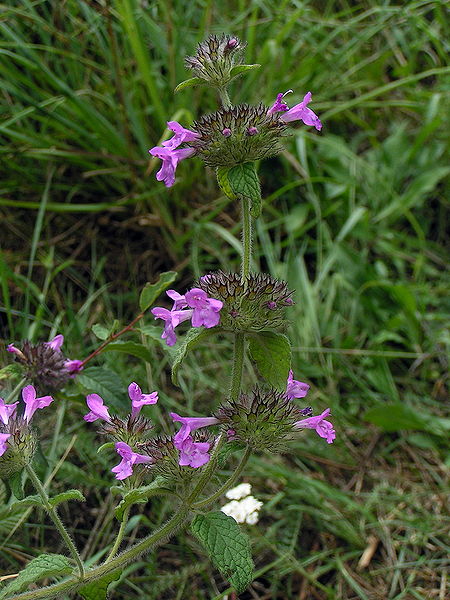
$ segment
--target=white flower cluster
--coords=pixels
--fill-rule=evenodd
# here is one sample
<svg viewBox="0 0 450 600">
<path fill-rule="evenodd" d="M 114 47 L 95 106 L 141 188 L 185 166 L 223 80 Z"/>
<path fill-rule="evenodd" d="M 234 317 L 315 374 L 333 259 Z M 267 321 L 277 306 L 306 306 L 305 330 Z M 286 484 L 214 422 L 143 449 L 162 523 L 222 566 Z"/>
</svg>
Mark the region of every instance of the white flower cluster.
<svg viewBox="0 0 450 600">
<path fill-rule="evenodd" d="M 239 523 L 246 523 L 252 525 L 257 523 L 259 516 L 259 511 L 263 504 L 262 502 L 257 500 L 254 496 L 250 495 L 251 489 L 251 485 L 247 483 L 243 483 L 234 488 L 231 489 L 224 495 L 232 501 L 222 507 L 221 511 L 227 515 L 232 517 Z"/>
</svg>

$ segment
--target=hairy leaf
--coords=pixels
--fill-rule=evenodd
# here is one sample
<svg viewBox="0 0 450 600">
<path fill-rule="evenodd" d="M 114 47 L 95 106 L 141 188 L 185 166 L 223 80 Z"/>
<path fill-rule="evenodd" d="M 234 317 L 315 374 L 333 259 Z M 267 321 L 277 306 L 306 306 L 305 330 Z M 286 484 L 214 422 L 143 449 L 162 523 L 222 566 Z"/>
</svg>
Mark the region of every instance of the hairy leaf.
<svg viewBox="0 0 450 600">
<path fill-rule="evenodd" d="M 249 350 L 252 358 L 255 362 L 262 377 L 272 386 L 280 390 L 285 390 L 291 362 L 291 347 L 288 339 L 284 334 L 268 331 L 264 331 L 253 334 L 249 339 Z"/>
<path fill-rule="evenodd" d="M 135 356 L 142 359 L 147 362 L 152 362 L 152 356 L 147 347 L 140 343 L 129 341 L 117 341 L 111 343 L 106 346 L 102 352 L 120 352 Z"/>
<path fill-rule="evenodd" d="M 252 216 L 256 218 L 260 215 L 262 207 L 261 192 L 259 180 L 258 176 L 256 172 L 254 163 L 248 162 L 236 166 L 229 169 L 227 176 L 230 185 L 233 191 L 236 196 L 244 196 L 250 199 L 250 211 Z"/>
<path fill-rule="evenodd" d="M 194 77 L 185 80 L 179 83 L 174 90 L 175 94 L 176 93 L 186 88 L 198 85 L 205 85 L 207 82 L 203 79 L 199 77 Z"/>
<path fill-rule="evenodd" d="M 132 505 L 138 503 L 146 503 L 151 496 L 167 494 L 169 490 L 163 489 L 159 486 L 165 481 L 163 477 L 157 477 L 151 484 L 133 489 L 125 493 L 121 501 L 115 510 L 115 516 L 120 521 L 122 521 L 125 510 Z"/>
<path fill-rule="evenodd" d="M 258 64 L 252 64 L 250 65 L 244 64 L 240 65 L 237 65 L 232 68 L 230 72 L 230 78 L 234 78 L 241 74 L 257 69 L 262 65 Z"/>
<path fill-rule="evenodd" d="M 77 375 L 76 382 L 81 385 L 84 391 L 88 393 L 97 393 L 102 397 L 107 405 L 112 407 L 117 410 L 121 410 L 126 401 L 124 394 L 121 391 L 123 387 L 121 380 L 116 373 L 104 367 L 89 367 Z"/>
<path fill-rule="evenodd" d="M 122 573 L 122 569 L 118 569 L 105 575 L 101 578 L 80 588 L 77 592 L 86 600 L 106 600 L 108 597 L 108 588 L 111 583 L 118 580 Z"/>
<path fill-rule="evenodd" d="M 169 286 L 177 278 L 177 273 L 172 271 L 161 273 L 157 282 L 153 284 L 147 283 L 144 287 L 141 293 L 139 302 L 140 310 L 143 312 L 147 310 L 155 301 L 162 292 L 166 290 Z"/>
<path fill-rule="evenodd" d="M 217 327 L 207 329 L 207 328 L 202 327 L 200 328 L 192 328 L 187 334 L 185 338 L 175 354 L 175 358 L 172 367 L 172 382 L 176 385 L 178 385 L 178 371 L 188 352 L 189 352 L 198 345 L 205 339 L 213 333 L 217 333 L 217 331 L 221 329 Z"/>
<path fill-rule="evenodd" d="M 30 561 L 26 567 L 20 572 L 17 578 L 0 591 L 0 599 L 6 598 L 15 593 L 23 591 L 32 583 L 44 578 L 60 575 L 67 575 L 72 572 L 72 568 L 67 557 L 57 554 L 43 554 Z"/>
<path fill-rule="evenodd" d="M 54 507 L 58 506 L 60 503 L 65 502 L 72 500 L 76 500 L 82 502 L 86 501 L 86 499 L 80 491 L 75 489 L 71 489 L 64 492 L 60 493 L 53 497 L 49 499 L 50 504 Z"/>
</svg>

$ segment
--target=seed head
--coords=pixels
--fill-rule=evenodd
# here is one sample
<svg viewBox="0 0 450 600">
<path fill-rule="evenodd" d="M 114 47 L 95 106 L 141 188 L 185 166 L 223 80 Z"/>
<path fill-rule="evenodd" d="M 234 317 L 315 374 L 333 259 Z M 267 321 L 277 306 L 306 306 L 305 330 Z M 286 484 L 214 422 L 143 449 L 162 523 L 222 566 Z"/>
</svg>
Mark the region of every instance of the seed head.
<svg viewBox="0 0 450 600">
<path fill-rule="evenodd" d="M 244 285 L 239 274 L 219 271 L 202 276 L 196 285 L 210 295 L 222 301 L 223 305 L 221 312 L 221 327 L 226 330 L 247 332 L 258 331 L 269 328 L 274 329 L 283 327 L 285 322 L 285 308 L 293 304 L 291 296 L 292 292 L 288 290 L 286 283 L 275 279 L 266 274 L 250 274 Z"/>
</svg>

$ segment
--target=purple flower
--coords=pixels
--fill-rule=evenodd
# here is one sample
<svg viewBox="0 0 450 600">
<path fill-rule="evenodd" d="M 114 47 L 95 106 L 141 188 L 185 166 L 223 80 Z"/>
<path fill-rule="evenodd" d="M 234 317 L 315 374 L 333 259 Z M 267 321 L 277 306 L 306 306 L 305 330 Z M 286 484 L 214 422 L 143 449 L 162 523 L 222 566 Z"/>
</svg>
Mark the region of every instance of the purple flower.
<svg viewBox="0 0 450 600">
<path fill-rule="evenodd" d="M 133 474 L 133 467 L 135 464 L 148 463 L 152 462 L 152 458 L 148 456 L 143 455 L 133 452 L 130 446 L 124 442 L 116 442 L 115 447 L 116 451 L 122 458 L 121 462 L 110 470 L 116 474 L 116 479 L 121 480 L 125 479 Z"/>
<path fill-rule="evenodd" d="M 270 115 L 273 114 L 277 112 L 281 112 L 288 111 L 289 109 L 288 105 L 284 102 L 282 100 L 287 94 L 292 93 L 292 90 L 289 90 L 284 93 L 281 93 L 277 94 L 277 97 L 275 102 L 272 106 L 266 113 Z"/>
<path fill-rule="evenodd" d="M 16 402 L 12 404 L 5 404 L 4 400 L 0 397 L 0 421 L 2 421 L 6 426 L 8 423 L 9 419 L 14 413 L 18 404 L 18 402 Z"/>
<path fill-rule="evenodd" d="M 202 136 L 196 132 L 184 128 L 182 125 L 175 121 L 171 121 L 167 123 L 168 128 L 176 134 L 170 139 L 162 143 L 163 147 L 168 148 L 173 150 L 179 147 L 183 142 L 187 142 L 195 140 Z"/>
<path fill-rule="evenodd" d="M 77 373 L 78 373 L 83 370 L 83 361 L 78 359 L 70 360 L 72 359 L 67 359 L 64 364 L 66 369 L 73 378 Z"/>
<path fill-rule="evenodd" d="M 325 420 L 325 417 L 329 415 L 331 411 L 328 407 L 321 415 L 311 417 L 295 422 L 294 425 L 295 428 L 300 429 L 306 428 L 315 429 L 316 433 L 322 438 L 326 439 L 327 443 L 333 443 L 336 436 L 335 431 L 331 422 Z"/>
<path fill-rule="evenodd" d="M 29 423 L 36 410 L 49 406 L 54 400 L 51 396 L 46 396 L 37 398 L 35 389 L 31 384 L 22 389 L 22 398 L 26 406 L 24 413 L 24 418 L 28 424 Z"/>
<path fill-rule="evenodd" d="M 300 120 L 307 125 L 313 126 L 319 131 L 321 130 L 322 126 L 321 122 L 318 117 L 311 109 L 307 108 L 307 104 L 310 102 L 312 97 L 311 92 L 308 92 L 304 97 L 301 103 L 296 105 L 283 114 L 281 115 L 280 119 L 286 122 L 288 122 L 296 120 Z"/>
<path fill-rule="evenodd" d="M 156 404 L 158 400 L 158 392 L 156 391 L 149 394 L 143 394 L 140 388 L 137 383 L 133 382 L 128 386 L 128 394 L 132 402 L 132 408 L 131 415 L 136 416 L 144 405 L 149 405 Z"/>
<path fill-rule="evenodd" d="M 165 326 L 164 331 L 161 337 L 166 340 L 167 346 L 173 346 L 176 342 L 176 335 L 174 330 L 180 323 L 189 319 L 192 315 L 193 310 L 174 310 L 170 311 L 167 309 L 160 307 L 156 307 L 151 310 L 151 312 L 155 317 L 165 320 Z"/>
<path fill-rule="evenodd" d="M 222 135 L 225 137 L 230 137 L 232 133 L 231 129 L 229 128 L 224 128 L 222 131 Z"/>
<path fill-rule="evenodd" d="M 111 418 L 109 414 L 108 409 L 104 404 L 103 399 L 97 394 L 93 393 L 88 395 L 86 399 L 87 404 L 90 410 L 90 412 L 84 415 L 83 419 L 88 422 L 93 422 L 98 419 L 102 419 L 108 422 L 111 422 Z"/>
<path fill-rule="evenodd" d="M 180 452 L 179 465 L 182 466 L 190 466 L 194 468 L 199 468 L 208 462 L 210 458 L 208 453 L 210 446 L 210 444 L 206 442 L 194 442 L 191 436 L 188 436 L 181 444 L 177 446 Z"/>
<path fill-rule="evenodd" d="M 11 353 L 13 353 L 21 359 L 25 361 L 26 361 L 26 359 L 22 351 L 16 347 L 11 343 L 7 345 L 7 351 Z"/>
<path fill-rule="evenodd" d="M 11 434 L 6 433 L 0 433 L 0 456 L 1 456 L 5 453 L 8 448 L 7 444 L 6 443 L 9 438 L 10 436 L 11 438 Z"/>
<path fill-rule="evenodd" d="M 178 449 L 190 435 L 191 432 L 203 427 L 217 424 L 220 421 L 214 417 L 182 417 L 176 413 L 170 413 L 170 416 L 174 422 L 178 422 L 182 423 L 182 426 L 178 433 L 174 437 L 174 444 Z"/>
<path fill-rule="evenodd" d="M 290 370 L 287 382 L 286 395 L 290 400 L 294 398 L 302 398 L 306 396 L 310 387 L 308 384 L 304 383 L 293 378 L 293 372 L 294 371 Z"/>
<path fill-rule="evenodd" d="M 194 288 L 186 293 L 185 298 L 188 305 L 193 309 L 192 320 L 192 326 L 195 327 L 205 326 L 207 329 L 215 326 L 220 322 L 220 316 L 219 312 L 223 305 L 222 301 L 211 298 L 208 297 L 206 292 L 198 288 Z"/>
<path fill-rule="evenodd" d="M 256 135 L 259 131 L 256 127 L 252 126 L 247 129 L 247 133 L 249 136 L 253 136 Z"/>
<path fill-rule="evenodd" d="M 167 290 L 166 293 L 174 302 L 174 304 L 172 308 L 172 311 L 174 311 L 182 309 L 187 307 L 187 303 L 184 295 L 179 294 L 177 291 L 173 290 Z"/>
<path fill-rule="evenodd" d="M 176 149 L 169 147 L 159 147 L 157 146 L 148 151 L 154 156 L 160 158 L 163 162 L 161 169 L 157 173 L 155 178 L 159 181 L 164 181 L 166 187 L 171 187 L 175 181 L 175 172 L 179 162 L 182 160 L 191 156 L 195 153 L 195 149 L 189 148 Z"/>
<path fill-rule="evenodd" d="M 45 344 L 53 349 L 53 350 L 58 351 L 60 350 L 62 345 L 64 341 L 64 336 L 61 334 L 57 335 L 53 338 L 53 339 L 48 342 L 45 342 Z"/>
</svg>

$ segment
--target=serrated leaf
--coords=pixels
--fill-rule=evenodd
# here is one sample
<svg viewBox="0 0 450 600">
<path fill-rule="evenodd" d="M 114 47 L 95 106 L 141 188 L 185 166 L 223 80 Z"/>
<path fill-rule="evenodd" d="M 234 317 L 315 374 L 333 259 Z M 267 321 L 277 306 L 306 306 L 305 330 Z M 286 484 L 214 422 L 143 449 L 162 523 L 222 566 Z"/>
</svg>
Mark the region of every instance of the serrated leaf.
<svg viewBox="0 0 450 600">
<path fill-rule="evenodd" d="M 128 402 L 125 395 L 122 392 L 123 387 L 120 379 L 116 373 L 104 367 L 89 367 L 77 375 L 76 382 L 83 388 L 86 393 L 96 393 L 100 395 L 108 406 L 119 412 Z"/>
<path fill-rule="evenodd" d="M 93 325 L 91 329 L 94 334 L 99 339 L 103 341 L 107 339 L 108 338 L 110 334 L 110 330 L 102 324 L 97 323 Z"/>
<path fill-rule="evenodd" d="M 254 163 L 248 162 L 236 166 L 229 169 L 227 176 L 231 187 L 236 196 L 244 196 L 250 199 L 250 210 L 252 217 L 257 218 L 261 214 L 262 204 L 260 184 L 258 176 L 256 172 Z"/>
<path fill-rule="evenodd" d="M 218 167 L 216 171 L 216 175 L 219 186 L 228 198 L 232 200 L 236 199 L 236 195 L 234 193 L 232 189 L 228 177 L 228 173 L 231 167 Z"/>
<path fill-rule="evenodd" d="M 286 388 L 289 371 L 291 363 L 291 347 L 288 339 L 284 334 L 267 331 L 264 331 L 253 334 L 249 339 L 249 349 L 251 357 L 255 362 L 261 375 L 269 384 L 283 392 Z"/>
<path fill-rule="evenodd" d="M 166 480 L 162 477 L 157 477 L 151 484 L 132 489 L 124 494 L 123 498 L 115 510 L 115 516 L 120 522 L 123 518 L 123 516 L 126 509 L 136 503 L 146 503 L 151 496 L 167 494 L 169 490 L 160 488 L 161 484 Z"/>
<path fill-rule="evenodd" d="M 8 483 L 13 494 L 19 500 L 23 500 L 25 497 L 23 481 L 23 470 L 13 474 L 8 478 Z"/>
<path fill-rule="evenodd" d="M 229 581 L 239 594 L 243 592 L 253 580 L 253 564 L 248 536 L 243 533 L 234 519 L 219 511 L 213 511 L 202 515 L 197 515 L 191 525 L 191 530 L 205 548 L 212 562 Z"/>
<path fill-rule="evenodd" d="M 77 592 L 86 600 L 106 600 L 108 597 L 108 588 L 111 583 L 118 580 L 122 573 L 122 569 L 118 569 L 107 574 L 101 578 L 80 588 Z"/>
<path fill-rule="evenodd" d="M 365 420 L 378 426 L 386 431 L 415 430 L 427 430 L 429 427 L 426 419 L 422 418 L 418 413 L 408 406 L 401 404 L 383 404 L 382 406 L 378 406 L 368 410 L 364 415 Z"/>
<path fill-rule="evenodd" d="M 53 508 L 64 502 L 72 500 L 76 500 L 82 502 L 86 501 L 86 499 L 80 491 L 75 489 L 71 489 L 64 492 L 60 493 L 49 499 L 49 502 Z"/>
<path fill-rule="evenodd" d="M 191 87 L 197 85 L 205 85 L 207 82 L 203 79 L 198 77 L 194 77 L 185 80 L 179 83 L 174 90 L 175 94 L 176 93 L 186 88 Z"/>
<path fill-rule="evenodd" d="M 206 338 L 213 333 L 217 333 L 219 329 L 218 327 L 208 328 L 193 328 L 189 331 L 180 345 L 175 355 L 172 367 L 172 381 L 174 385 L 178 385 L 178 371 L 188 352 L 190 351 L 202 342 Z"/>
<path fill-rule="evenodd" d="M 6 598 L 11 595 L 23 591 L 32 583 L 44 578 L 66 575 L 72 573 L 72 568 L 67 557 L 56 554 L 43 554 L 30 561 L 26 567 L 20 572 L 17 578 L 0 591 L 0 599 Z"/>
<path fill-rule="evenodd" d="M 150 363 L 153 359 L 151 354 L 148 349 L 142 344 L 136 342 L 128 341 L 118 341 L 116 342 L 112 342 L 106 346 L 102 352 L 113 352 L 113 351 L 125 353 L 142 359 Z"/>
<path fill-rule="evenodd" d="M 144 287 L 140 296 L 139 305 L 142 312 L 146 311 L 155 301 L 162 292 L 166 290 L 169 286 L 177 278 L 177 273 L 172 271 L 161 273 L 157 282 L 152 284 L 148 282 Z"/>
<path fill-rule="evenodd" d="M 250 65 L 243 64 L 245 65 L 237 65 L 233 67 L 230 71 L 230 80 L 233 78 L 237 77 L 237 76 L 246 72 L 252 71 L 259 68 L 262 65 L 258 64 L 254 64 Z"/>
</svg>

